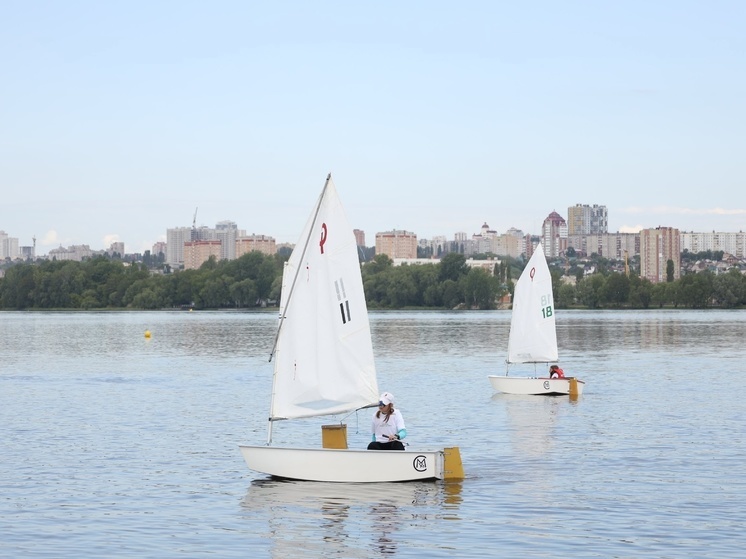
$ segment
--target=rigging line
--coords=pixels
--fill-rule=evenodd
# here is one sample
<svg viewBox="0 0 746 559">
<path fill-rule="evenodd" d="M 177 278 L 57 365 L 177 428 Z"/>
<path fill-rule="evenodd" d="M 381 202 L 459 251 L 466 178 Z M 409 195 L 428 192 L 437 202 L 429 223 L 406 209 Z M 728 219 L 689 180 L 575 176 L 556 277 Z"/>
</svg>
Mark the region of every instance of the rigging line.
<svg viewBox="0 0 746 559">
<path fill-rule="evenodd" d="M 341 418 L 340 423 L 352 415 L 357 413 L 362 410 L 377 407 L 378 405 L 377 403 L 374 403 L 363 406 L 362 406 L 353 410 L 349 413 Z"/>
<path fill-rule="evenodd" d="M 276 349 L 280 333 L 295 286 L 302 266 L 298 265 L 291 285 L 289 293 L 284 306 L 275 338 L 269 360 L 271 362 Z M 327 177 L 321 194 L 318 200 L 312 223 L 302 252 L 298 262 L 303 262 L 310 240 L 312 231 L 315 229 L 316 221 L 329 183 L 331 179 L 331 172 Z"/>
</svg>

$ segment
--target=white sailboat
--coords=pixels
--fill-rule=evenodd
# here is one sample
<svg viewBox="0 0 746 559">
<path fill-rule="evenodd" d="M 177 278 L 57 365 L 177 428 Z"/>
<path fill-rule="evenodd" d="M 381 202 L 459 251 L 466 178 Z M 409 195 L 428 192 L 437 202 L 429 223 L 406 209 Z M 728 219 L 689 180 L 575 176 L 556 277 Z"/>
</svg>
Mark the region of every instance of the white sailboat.
<svg viewBox="0 0 746 559">
<path fill-rule="evenodd" d="M 539 243 L 515 286 L 509 339 L 506 376 L 490 375 L 488 377 L 494 389 L 503 393 L 533 395 L 566 395 L 577 396 L 582 394 L 585 382 L 574 377 L 552 378 L 548 376 L 509 376 L 511 365 L 526 364 L 547 364 L 558 361 L 558 352 L 551 276 L 541 244 Z"/>
<path fill-rule="evenodd" d="M 301 480 L 337 482 L 383 482 L 464 477 L 458 448 L 423 451 L 375 451 L 348 449 L 346 436 L 328 436 L 321 448 L 293 448 L 272 446 L 272 426 L 274 421 L 348 413 L 377 405 L 379 397 L 370 329 L 355 238 L 329 174 L 316 205 L 284 269 L 280 308 L 280 320 L 270 360 L 275 359 L 267 441 L 263 446 L 239 445 L 249 469 L 277 477 Z M 334 434 L 347 432 L 339 428 Z M 337 425 L 322 428 L 346 427 Z"/>
</svg>

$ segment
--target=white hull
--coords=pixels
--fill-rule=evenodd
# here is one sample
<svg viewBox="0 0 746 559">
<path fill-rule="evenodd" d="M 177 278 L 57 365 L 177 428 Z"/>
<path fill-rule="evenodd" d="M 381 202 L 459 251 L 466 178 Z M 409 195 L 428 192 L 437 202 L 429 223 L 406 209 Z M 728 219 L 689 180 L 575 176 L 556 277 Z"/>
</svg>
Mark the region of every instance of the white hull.
<svg viewBox="0 0 746 559">
<path fill-rule="evenodd" d="M 438 479 L 444 479 L 445 455 L 444 450 L 434 451 L 381 451 L 271 447 L 273 446 L 250 446 L 240 445 L 241 452 L 249 468 L 255 471 L 283 478 L 311 481 L 340 482 L 387 482 Z"/>
<path fill-rule="evenodd" d="M 488 377 L 494 389 L 507 394 L 536 395 L 571 395 L 571 380 L 577 381 L 577 395 L 582 395 L 584 385 L 584 381 L 570 377 L 559 379 L 502 376 L 490 375 Z"/>
</svg>

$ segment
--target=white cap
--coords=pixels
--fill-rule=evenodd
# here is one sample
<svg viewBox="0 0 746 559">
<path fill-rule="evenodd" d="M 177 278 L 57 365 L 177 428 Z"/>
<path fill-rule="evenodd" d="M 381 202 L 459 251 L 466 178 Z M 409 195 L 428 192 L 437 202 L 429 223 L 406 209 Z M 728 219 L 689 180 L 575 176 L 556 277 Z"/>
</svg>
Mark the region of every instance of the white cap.
<svg viewBox="0 0 746 559">
<path fill-rule="evenodd" d="M 394 395 L 388 392 L 385 392 L 380 395 L 379 401 L 385 405 L 392 404 L 394 403 Z"/>
</svg>

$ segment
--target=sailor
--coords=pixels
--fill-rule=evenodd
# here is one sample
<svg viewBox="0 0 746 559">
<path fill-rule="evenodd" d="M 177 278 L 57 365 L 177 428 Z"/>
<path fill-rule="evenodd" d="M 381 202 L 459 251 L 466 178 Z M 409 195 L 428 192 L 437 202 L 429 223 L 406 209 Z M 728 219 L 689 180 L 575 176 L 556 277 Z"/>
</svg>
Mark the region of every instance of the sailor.
<svg viewBox="0 0 746 559">
<path fill-rule="evenodd" d="M 400 412 L 394 408 L 394 396 L 388 392 L 384 392 L 380 397 L 377 410 L 372 419 L 372 441 L 367 448 L 369 450 L 405 450 L 404 446 L 401 441 L 406 435 L 406 430 L 404 421 Z"/>
<path fill-rule="evenodd" d="M 551 365 L 549 370 L 549 374 L 550 378 L 565 378 L 563 370 L 557 365 Z"/>
</svg>

